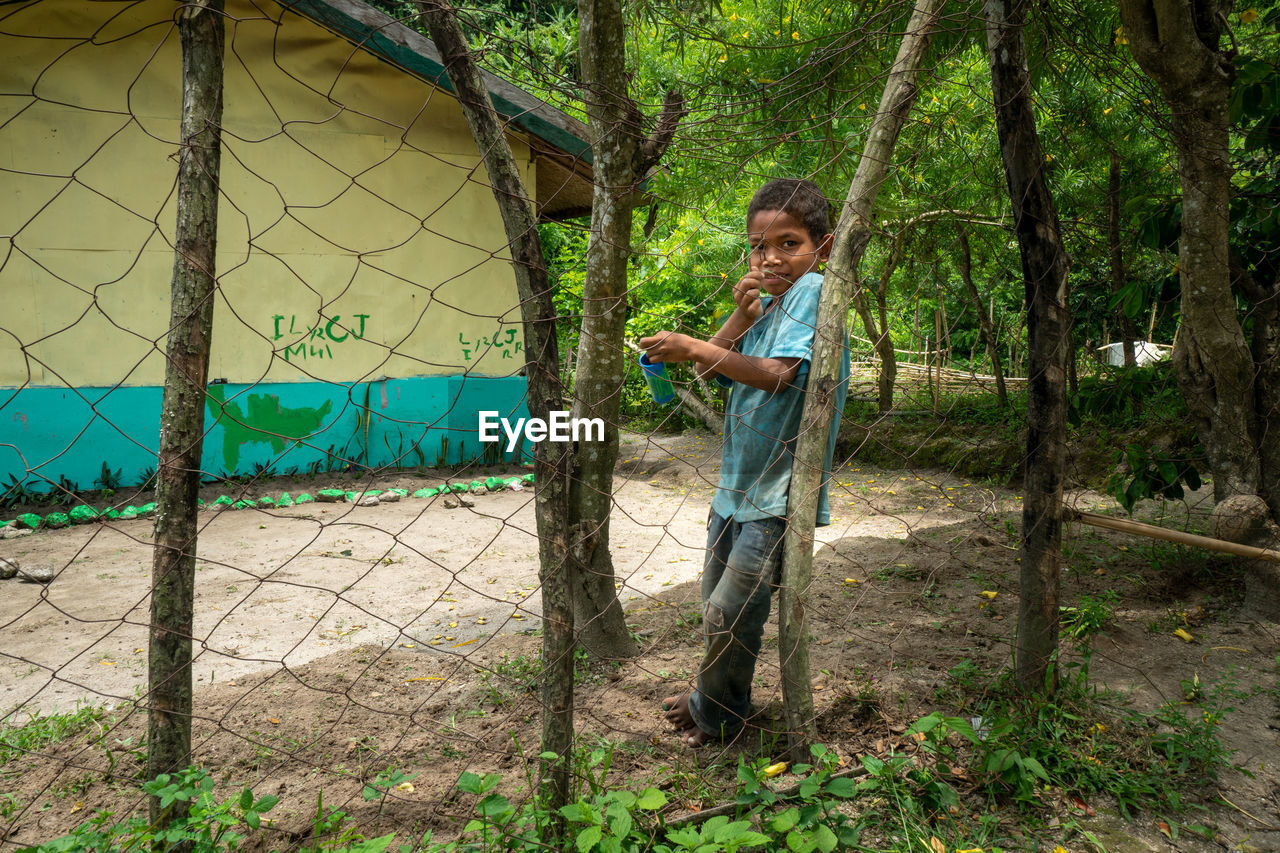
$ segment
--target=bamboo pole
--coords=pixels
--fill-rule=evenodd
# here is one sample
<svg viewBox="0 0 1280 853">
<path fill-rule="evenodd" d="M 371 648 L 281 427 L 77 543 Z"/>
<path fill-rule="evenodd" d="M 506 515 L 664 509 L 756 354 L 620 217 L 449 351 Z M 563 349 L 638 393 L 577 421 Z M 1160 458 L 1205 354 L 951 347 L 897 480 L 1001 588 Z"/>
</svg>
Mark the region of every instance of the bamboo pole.
<svg viewBox="0 0 1280 853">
<path fill-rule="evenodd" d="M 1152 538 L 1253 559 L 1261 559 L 1280 562 L 1280 551 L 1240 544 L 1201 535 L 1172 530 L 1129 519 L 1121 519 L 1077 510 L 1064 505 L 1064 518 L 1068 521 L 1076 521 L 1095 527 Z"/>
</svg>

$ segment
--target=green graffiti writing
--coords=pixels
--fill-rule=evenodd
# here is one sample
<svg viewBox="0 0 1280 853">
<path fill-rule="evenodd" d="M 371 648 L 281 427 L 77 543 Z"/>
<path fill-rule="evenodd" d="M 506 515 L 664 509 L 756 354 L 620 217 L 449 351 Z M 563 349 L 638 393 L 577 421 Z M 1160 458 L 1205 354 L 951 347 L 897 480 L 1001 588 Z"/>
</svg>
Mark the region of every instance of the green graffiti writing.
<svg viewBox="0 0 1280 853">
<path fill-rule="evenodd" d="M 241 445 L 249 443 L 266 443 L 277 454 L 283 452 L 286 445 L 306 437 L 318 429 L 332 409 L 332 401 L 327 400 L 318 408 L 301 407 L 289 408 L 281 406 L 278 396 L 270 394 L 247 394 L 247 413 L 243 410 L 238 399 L 227 403 L 225 385 L 218 384 L 208 387 L 206 400 L 209 413 L 223 429 L 223 458 L 228 471 L 235 471 L 239 463 Z"/>
<path fill-rule="evenodd" d="M 363 340 L 370 314 L 355 314 L 353 324 L 343 324 L 341 314 L 327 319 L 319 317 L 315 325 L 309 325 L 295 314 L 287 315 L 277 314 L 272 316 L 272 341 L 278 341 L 287 337 L 293 342 L 283 346 L 283 357 L 286 362 L 293 362 L 310 358 L 323 359 L 334 359 L 332 344 L 339 344 L 349 340 Z"/>
</svg>

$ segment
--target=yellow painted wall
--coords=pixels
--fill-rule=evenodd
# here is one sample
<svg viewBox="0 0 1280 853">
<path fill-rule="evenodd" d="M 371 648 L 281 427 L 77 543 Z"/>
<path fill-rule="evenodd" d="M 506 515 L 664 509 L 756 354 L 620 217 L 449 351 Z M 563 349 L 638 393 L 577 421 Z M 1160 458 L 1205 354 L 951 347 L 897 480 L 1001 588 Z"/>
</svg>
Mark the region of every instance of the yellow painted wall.
<svg viewBox="0 0 1280 853">
<path fill-rule="evenodd" d="M 210 376 L 232 382 L 333 380 L 456 374 L 513 375 L 521 364 L 518 302 L 500 217 L 456 100 L 268 0 L 229 0 L 218 264 L 220 281 Z M 0 93 L 0 144 L 0 234 L 13 238 L 0 243 L 0 385 L 160 385 L 171 270 L 180 82 L 180 48 L 172 0 L 145 0 L 136 4 L 43 0 L 0 9 Z M 512 137 L 513 150 L 533 187 L 533 165 L 527 145 Z"/>
</svg>

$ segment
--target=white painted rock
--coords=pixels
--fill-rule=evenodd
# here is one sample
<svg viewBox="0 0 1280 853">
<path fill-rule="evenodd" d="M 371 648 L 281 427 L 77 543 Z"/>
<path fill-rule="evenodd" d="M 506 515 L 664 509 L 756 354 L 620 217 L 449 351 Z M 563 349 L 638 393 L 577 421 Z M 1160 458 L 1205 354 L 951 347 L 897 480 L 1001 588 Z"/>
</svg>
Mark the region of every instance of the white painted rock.
<svg viewBox="0 0 1280 853">
<path fill-rule="evenodd" d="M 21 528 L 14 524 L 10 524 L 4 528 L 0 534 L 0 538 L 5 540 L 30 535 L 34 532 L 32 529 L 23 527 Z"/>
<path fill-rule="evenodd" d="M 374 496 L 370 495 L 370 496 L 361 497 L 357 502 L 357 506 L 368 507 L 375 507 L 381 504 L 379 496 Z"/>
<path fill-rule="evenodd" d="M 17 575 L 20 579 L 36 583 L 47 584 L 53 580 L 55 573 L 52 567 L 44 566 L 38 566 L 27 568 L 18 568 Z"/>
<path fill-rule="evenodd" d="M 386 492 L 379 496 L 379 498 L 383 503 L 390 503 L 399 502 L 402 496 L 395 492 Z"/>
</svg>

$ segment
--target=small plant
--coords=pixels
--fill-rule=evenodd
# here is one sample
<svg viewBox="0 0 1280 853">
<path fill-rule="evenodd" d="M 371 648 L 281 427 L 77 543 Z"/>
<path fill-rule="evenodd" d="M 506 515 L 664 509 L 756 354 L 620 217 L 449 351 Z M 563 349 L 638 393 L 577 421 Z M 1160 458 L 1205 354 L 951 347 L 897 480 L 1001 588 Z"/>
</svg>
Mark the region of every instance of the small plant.
<svg viewBox="0 0 1280 853">
<path fill-rule="evenodd" d="M 407 791 L 412 791 L 411 780 L 417 777 L 418 773 L 406 774 L 393 767 L 381 772 L 371 781 L 366 783 L 362 791 L 362 797 L 367 802 L 380 800 L 378 814 L 381 815 L 386 803 L 386 799 L 391 790 L 396 789 Z"/>
<path fill-rule="evenodd" d="M 178 802 L 189 804 L 188 815 L 154 824 L 141 817 L 114 823 L 112 812 L 100 812 L 67 835 L 36 847 L 19 848 L 18 853 L 92 853 L 114 850 L 189 851 L 193 853 L 220 853 L 237 850 L 245 836 L 235 830 L 241 828 L 258 829 L 261 825 L 262 816 L 277 804 L 278 798 L 268 795 L 256 799 L 248 787 L 235 799 L 216 803 L 212 796 L 213 782 L 206 771 L 191 766 L 175 774 L 162 774 L 143 786 L 145 791 L 158 799 L 167 816 Z"/>
<path fill-rule="evenodd" d="M 17 727 L 0 726 L 0 766 L 25 755 L 38 752 L 48 746 L 79 734 L 91 728 L 99 731 L 107 710 L 97 706 L 84 705 L 69 713 L 42 715 L 38 712 L 32 714 L 26 723 Z"/>
<path fill-rule="evenodd" d="M 1128 466 L 1129 474 L 1118 473 L 1109 480 L 1108 487 L 1112 494 L 1131 516 L 1138 500 L 1160 497 L 1179 501 L 1185 496 L 1184 485 L 1193 491 L 1200 488 L 1201 480 L 1197 468 L 1191 461 L 1135 445 L 1129 445 L 1123 452 L 1123 457 Z"/>
<path fill-rule="evenodd" d="M 103 461 L 100 476 L 95 480 L 95 484 L 99 486 L 104 492 L 111 492 L 112 494 L 122 486 L 122 467 L 112 471 L 107 461 Z"/>
<path fill-rule="evenodd" d="M 1113 619 L 1115 607 L 1120 599 L 1119 594 L 1112 590 L 1106 590 L 1097 597 L 1086 595 L 1082 596 L 1078 605 L 1060 607 L 1060 624 L 1064 635 L 1075 640 L 1083 641 L 1104 630 Z"/>
</svg>

